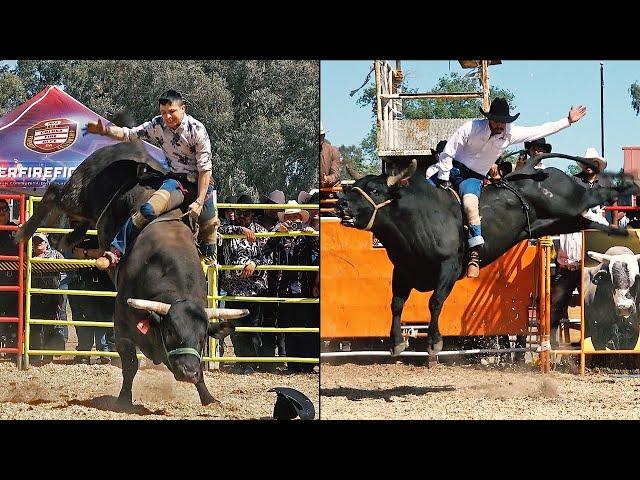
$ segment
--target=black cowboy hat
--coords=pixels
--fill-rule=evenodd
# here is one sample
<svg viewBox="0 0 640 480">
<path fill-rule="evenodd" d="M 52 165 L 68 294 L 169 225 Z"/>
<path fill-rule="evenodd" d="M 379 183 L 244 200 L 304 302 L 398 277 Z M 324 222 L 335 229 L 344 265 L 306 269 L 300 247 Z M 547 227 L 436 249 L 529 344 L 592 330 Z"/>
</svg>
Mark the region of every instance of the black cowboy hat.
<svg viewBox="0 0 640 480">
<path fill-rule="evenodd" d="M 238 194 L 237 198 L 235 203 L 240 204 L 253 204 L 255 203 L 251 195 L 245 192 L 246 193 L 242 193 Z"/>
<path fill-rule="evenodd" d="M 480 112 L 487 118 L 494 121 L 499 122 L 510 123 L 514 121 L 519 117 L 519 113 L 515 115 L 511 116 L 509 113 L 509 106 L 507 102 L 504 98 L 499 97 L 494 99 L 491 103 L 490 108 L 488 112 L 485 112 L 480 106 Z"/>
<path fill-rule="evenodd" d="M 233 204 L 237 203 L 237 195 L 229 195 L 224 198 L 224 202 L 223 203 Z M 220 208 L 219 211 L 219 213 L 224 213 L 224 212 L 229 209 L 224 208 Z"/>
<path fill-rule="evenodd" d="M 524 146 L 526 150 L 528 150 L 533 146 L 541 146 L 544 148 L 544 152 L 547 153 L 551 153 L 552 149 L 552 145 L 547 143 L 544 137 L 542 137 L 542 138 L 528 142 L 524 142 Z"/>
<path fill-rule="evenodd" d="M 447 140 L 440 140 L 436 146 L 435 150 L 430 148 L 432 155 L 440 154 L 444 149 L 447 143 Z"/>
<path fill-rule="evenodd" d="M 298 417 L 302 420 L 313 420 L 315 417 L 315 409 L 311 400 L 301 392 L 291 388 L 283 387 L 274 387 L 268 391 L 277 393 L 277 397 L 273 413 L 273 418 L 277 420 L 289 420 Z"/>
</svg>

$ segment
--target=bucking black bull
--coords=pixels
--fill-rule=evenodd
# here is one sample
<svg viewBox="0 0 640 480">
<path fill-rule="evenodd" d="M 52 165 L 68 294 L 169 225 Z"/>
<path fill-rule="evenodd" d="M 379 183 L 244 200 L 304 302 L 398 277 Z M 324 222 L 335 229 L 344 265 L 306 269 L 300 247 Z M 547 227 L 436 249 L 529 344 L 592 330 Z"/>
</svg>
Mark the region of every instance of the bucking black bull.
<svg viewBox="0 0 640 480">
<path fill-rule="evenodd" d="M 205 280 L 191 229 L 182 220 L 182 211 L 178 209 L 167 213 L 145 227 L 129 248 L 119 267 L 115 281 L 117 292 L 114 319 L 116 347 L 122 361 L 123 383 L 117 403 L 126 407 L 132 403 L 132 383 L 138 368 L 136 346 L 156 364 L 165 363 L 177 380 L 195 383 L 202 405 L 214 402 L 204 383 L 200 359 L 209 335 L 221 339 L 234 330 L 230 322 L 208 323 L 211 318 L 239 318 L 249 313 L 244 310 L 207 309 Z M 161 182 L 161 167 L 144 149 L 141 143 L 134 142 L 105 147 L 94 152 L 77 168 L 64 186 L 50 185 L 37 211 L 18 231 L 17 240 L 29 238 L 48 216 L 63 212 L 82 224 L 64 238 L 66 244 L 73 245 L 83 238 L 88 228 L 96 224 L 100 249 L 107 249 L 116 232 L 133 211 L 149 198 Z M 157 170 L 145 180 L 137 179 L 142 166 Z"/>
<path fill-rule="evenodd" d="M 369 175 L 357 180 L 337 205 L 337 213 L 343 225 L 372 231 L 375 236 L 381 240 L 394 267 L 392 280 L 391 325 L 392 356 L 399 355 L 406 347 L 401 334 L 401 316 L 404 305 L 412 289 L 423 292 L 434 290 L 429 302 L 430 318 L 427 346 L 428 353 L 435 354 L 442 349 L 442 338 L 438 326 L 440 312 L 456 281 L 462 277 L 466 246 L 461 206 L 451 193 L 428 183 L 424 177 L 424 172 L 416 173 L 416 159 L 404 168 L 396 168 L 396 174 Z M 625 235 L 625 230 L 599 224 L 589 220 L 581 215 L 587 208 L 616 200 L 619 195 L 638 192 L 638 187 L 626 178 L 623 186 L 586 190 L 557 168 L 533 169 L 544 158 L 555 157 L 571 159 L 598 169 L 590 160 L 561 154 L 544 154 L 528 159 L 523 168 L 506 176 L 513 190 L 498 183 L 484 188 L 480 200 L 480 214 L 483 219 L 483 235 L 485 242 L 480 252 L 483 267 L 490 264 L 522 239 L 577 231 L 592 228 Z"/>
</svg>

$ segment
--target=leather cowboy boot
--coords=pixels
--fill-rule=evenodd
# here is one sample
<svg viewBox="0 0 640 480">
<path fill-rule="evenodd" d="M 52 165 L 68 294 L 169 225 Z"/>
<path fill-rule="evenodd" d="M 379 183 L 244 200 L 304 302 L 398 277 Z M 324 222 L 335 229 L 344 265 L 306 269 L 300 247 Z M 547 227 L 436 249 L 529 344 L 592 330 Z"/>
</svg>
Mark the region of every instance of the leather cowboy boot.
<svg viewBox="0 0 640 480">
<path fill-rule="evenodd" d="M 473 249 L 470 251 L 466 277 L 471 278 L 476 278 L 479 276 L 480 266 L 480 257 L 478 249 Z"/>
<path fill-rule="evenodd" d="M 167 191 L 163 189 L 159 189 L 150 197 L 148 201 L 141 205 L 140 209 L 133 214 L 122 227 L 114 240 L 119 247 L 117 247 L 112 243 L 110 250 L 105 251 L 103 255 L 96 260 L 96 267 L 100 270 L 105 270 L 116 266 L 119 262 L 126 249 L 126 244 L 132 242 L 135 237 L 148 223 L 164 213 L 180 205 L 184 199 L 184 196 L 180 190 Z"/>
<path fill-rule="evenodd" d="M 213 264 L 217 262 L 217 233 L 219 222 L 217 215 L 212 218 L 200 224 L 201 232 L 200 230 L 199 239 L 200 249 L 202 256 L 208 263 Z"/>
</svg>

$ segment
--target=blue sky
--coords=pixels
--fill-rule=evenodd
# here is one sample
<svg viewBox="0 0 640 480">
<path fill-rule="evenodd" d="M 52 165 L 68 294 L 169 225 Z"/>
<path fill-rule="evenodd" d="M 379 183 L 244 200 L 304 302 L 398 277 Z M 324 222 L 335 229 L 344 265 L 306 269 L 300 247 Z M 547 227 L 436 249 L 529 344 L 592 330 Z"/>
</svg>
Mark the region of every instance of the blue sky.
<svg viewBox="0 0 640 480">
<path fill-rule="evenodd" d="M 587 115 L 569 128 L 547 138 L 547 142 L 552 144 L 554 152 L 582 155 L 589 145 L 601 150 L 600 103 L 600 61 L 526 61 L 504 60 L 502 64 L 489 67 L 490 85 L 508 89 L 515 95 L 515 107 L 511 111 L 522 113 L 516 123 L 523 126 L 531 126 L 559 119 L 567 115 L 570 106 L 581 104 L 587 106 Z M 327 131 L 327 138 L 333 145 L 346 145 L 359 144 L 371 128 L 372 120 L 370 108 L 359 108 L 356 101 L 361 91 L 350 97 L 348 93 L 362 84 L 372 65 L 372 61 L 321 61 L 321 118 Z M 640 81 L 640 61 L 608 61 L 604 60 L 604 113 L 605 157 L 608 162 L 608 170 L 617 171 L 623 166 L 623 146 L 640 146 L 640 119 L 632 109 L 628 88 L 635 81 Z M 401 66 L 410 86 L 421 92 L 430 91 L 440 77 L 452 72 L 464 72 L 457 60 L 403 61 Z M 551 160 L 544 163 L 564 169 L 570 162 L 563 160 Z"/>
</svg>

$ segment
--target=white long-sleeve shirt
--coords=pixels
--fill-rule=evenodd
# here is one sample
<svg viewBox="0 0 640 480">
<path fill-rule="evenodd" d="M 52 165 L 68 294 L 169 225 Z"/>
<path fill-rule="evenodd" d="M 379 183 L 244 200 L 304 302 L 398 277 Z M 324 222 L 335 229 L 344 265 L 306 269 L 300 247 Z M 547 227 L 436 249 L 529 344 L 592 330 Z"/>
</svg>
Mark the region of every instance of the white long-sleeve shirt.
<svg viewBox="0 0 640 480">
<path fill-rule="evenodd" d="M 582 232 L 574 232 L 576 233 L 564 234 L 559 235 L 559 248 L 557 256 L 557 264 L 566 267 L 572 267 L 580 265 L 582 258 Z M 601 207 L 593 207 L 587 210 L 582 214 L 585 218 L 604 225 L 609 225 L 608 221 L 603 217 Z"/>
<path fill-rule="evenodd" d="M 462 125 L 448 140 L 445 148 L 439 156 L 439 162 L 427 169 L 427 178 L 438 172 L 439 180 L 448 181 L 453 159 L 463 164 L 480 175 L 485 175 L 501 154 L 511 145 L 534 140 L 548 136 L 570 126 L 569 119 L 566 117 L 560 120 L 532 127 L 523 127 L 507 123 L 503 133 L 491 136 L 488 119 L 476 120 L 471 120 Z"/>
</svg>

